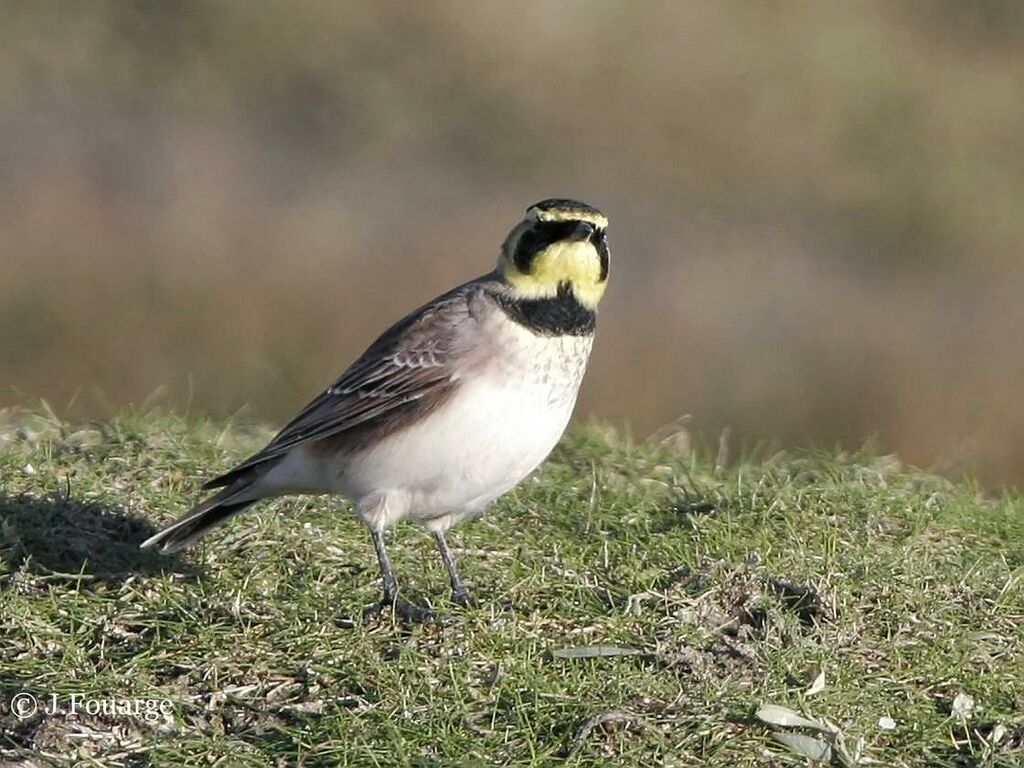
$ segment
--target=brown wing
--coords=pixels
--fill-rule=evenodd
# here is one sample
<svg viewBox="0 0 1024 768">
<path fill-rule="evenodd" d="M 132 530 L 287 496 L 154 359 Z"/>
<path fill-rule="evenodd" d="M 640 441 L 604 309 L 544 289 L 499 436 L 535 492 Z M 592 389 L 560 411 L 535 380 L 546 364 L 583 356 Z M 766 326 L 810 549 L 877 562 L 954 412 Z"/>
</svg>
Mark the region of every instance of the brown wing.
<svg viewBox="0 0 1024 768">
<path fill-rule="evenodd" d="M 282 456 L 298 445 L 331 437 L 359 428 L 381 426 L 396 418 L 409 419 L 436 406 L 456 385 L 459 369 L 453 362 L 453 351 L 471 345 L 472 327 L 476 322 L 473 312 L 474 297 L 479 295 L 482 281 L 478 280 L 463 285 L 412 312 L 386 331 L 328 388 L 311 402 L 273 438 L 264 449 L 226 473 L 206 483 L 204 489 L 228 485 L 251 468 Z"/>
</svg>

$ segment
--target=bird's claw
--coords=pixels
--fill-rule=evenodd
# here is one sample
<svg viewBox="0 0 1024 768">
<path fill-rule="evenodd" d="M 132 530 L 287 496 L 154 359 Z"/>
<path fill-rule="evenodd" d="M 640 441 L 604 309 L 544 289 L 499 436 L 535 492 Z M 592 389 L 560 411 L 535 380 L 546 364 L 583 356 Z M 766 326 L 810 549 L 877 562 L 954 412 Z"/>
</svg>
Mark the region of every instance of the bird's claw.
<svg viewBox="0 0 1024 768">
<path fill-rule="evenodd" d="M 429 621 L 435 618 L 435 612 L 429 608 L 417 605 L 399 596 L 390 599 L 386 597 L 368 608 L 364 612 L 364 616 L 368 618 L 377 618 L 384 612 L 392 610 L 394 615 L 403 621 L 411 623 L 421 623 Z"/>
</svg>

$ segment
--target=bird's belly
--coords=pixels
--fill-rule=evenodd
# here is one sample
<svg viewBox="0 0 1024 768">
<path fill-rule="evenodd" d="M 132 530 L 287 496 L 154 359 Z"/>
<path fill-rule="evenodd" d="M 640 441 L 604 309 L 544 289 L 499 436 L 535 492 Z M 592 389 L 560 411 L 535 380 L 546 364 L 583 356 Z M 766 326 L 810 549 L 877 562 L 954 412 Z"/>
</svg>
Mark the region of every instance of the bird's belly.
<svg viewBox="0 0 1024 768">
<path fill-rule="evenodd" d="M 514 487 L 544 460 L 562 434 L 573 410 L 579 381 L 552 390 L 550 382 L 528 381 L 496 385 L 492 382 L 466 383 L 452 398 L 429 416 L 353 456 L 337 479 L 337 489 L 364 507 L 363 499 L 379 499 L 386 508 L 372 514 L 385 516 L 388 522 L 408 516 L 419 519 L 476 513 L 497 497 Z"/>
</svg>

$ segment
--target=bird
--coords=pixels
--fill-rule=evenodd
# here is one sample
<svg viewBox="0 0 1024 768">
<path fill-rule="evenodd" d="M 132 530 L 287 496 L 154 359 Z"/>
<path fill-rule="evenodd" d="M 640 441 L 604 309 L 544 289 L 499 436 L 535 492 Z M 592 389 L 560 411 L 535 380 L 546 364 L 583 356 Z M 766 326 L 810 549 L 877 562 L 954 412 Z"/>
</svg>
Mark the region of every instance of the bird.
<svg viewBox="0 0 1024 768">
<path fill-rule="evenodd" d="M 379 565 L 382 597 L 375 610 L 390 609 L 399 619 L 417 623 L 434 617 L 433 610 L 400 597 L 398 581 L 385 546 L 384 531 L 404 518 L 418 522 L 432 534 L 450 582 L 452 602 L 464 607 L 472 604 L 445 535 L 452 526 L 483 513 L 492 502 L 518 485 L 544 461 L 561 437 L 571 417 L 593 345 L 598 307 L 609 277 L 608 219 L 595 207 L 573 199 L 553 198 L 534 203 L 503 241 L 495 269 L 441 295 L 404 316 L 377 338 L 340 377 L 303 408 L 263 449 L 202 486 L 217 492 L 140 545 L 167 555 L 186 548 L 210 530 L 260 500 L 289 494 L 331 494 L 348 499 L 369 531 Z"/>
</svg>

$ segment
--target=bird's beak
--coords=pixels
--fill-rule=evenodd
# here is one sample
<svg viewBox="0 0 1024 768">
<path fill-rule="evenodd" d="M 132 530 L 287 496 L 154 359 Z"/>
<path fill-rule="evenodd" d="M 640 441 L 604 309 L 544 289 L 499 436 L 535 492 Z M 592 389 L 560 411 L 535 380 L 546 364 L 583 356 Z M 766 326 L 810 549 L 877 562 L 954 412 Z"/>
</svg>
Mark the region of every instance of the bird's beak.
<svg viewBox="0 0 1024 768">
<path fill-rule="evenodd" d="M 571 241 L 578 242 L 589 240 L 593 234 L 595 230 L 594 226 L 590 223 L 581 221 L 577 223 L 574 229 L 570 234 L 568 239 Z"/>
</svg>

